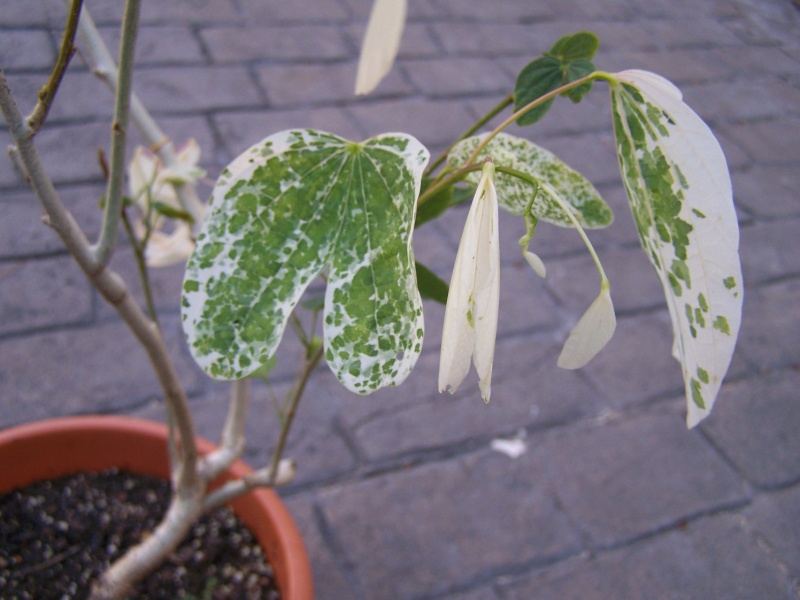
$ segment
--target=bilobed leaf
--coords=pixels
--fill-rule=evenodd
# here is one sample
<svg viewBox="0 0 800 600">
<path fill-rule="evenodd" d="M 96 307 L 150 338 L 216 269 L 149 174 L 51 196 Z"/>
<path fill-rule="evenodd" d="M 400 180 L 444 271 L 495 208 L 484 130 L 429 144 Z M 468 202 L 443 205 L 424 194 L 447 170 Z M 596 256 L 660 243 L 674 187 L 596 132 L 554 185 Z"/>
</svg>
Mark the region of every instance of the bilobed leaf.
<svg viewBox="0 0 800 600">
<path fill-rule="evenodd" d="M 613 222 L 613 213 L 590 182 L 547 150 L 525 139 L 502 133 L 494 137 L 481 152 L 477 162 L 482 162 L 486 156 L 490 156 L 496 165 L 512 168 L 521 171 L 549 184 L 560 194 L 561 198 L 571 205 L 578 220 L 586 228 L 605 228 Z M 515 177 L 498 172 L 495 181 L 500 207 L 515 215 L 522 215 L 529 204 L 534 191 L 531 185 Z M 573 227 L 572 222 L 559 205 L 546 194 L 537 194 L 532 206 L 532 212 L 537 218 L 565 227 Z M 455 168 L 463 166 L 486 134 L 465 139 L 454 146 L 448 157 L 448 164 Z M 480 178 L 480 171 L 467 176 L 467 181 L 476 185 Z"/>
<path fill-rule="evenodd" d="M 674 337 L 673 354 L 682 364 L 688 408 L 687 423 L 691 428 L 709 414 L 731 360 L 739 330 L 743 295 L 741 268 L 738 250 L 739 234 L 729 173 L 721 147 L 707 125 L 683 102 L 680 91 L 666 79 L 652 73 L 633 70 L 617 73 L 611 87 L 613 118 L 621 171 L 643 248 L 661 279 L 673 325 Z"/>
<path fill-rule="evenodd" d="M 421 350 L 423 331 L 422 309 L 415 276 L 411 238 L 422 171 L 428 159 L 428 151 L 413 137 L 391 133 L 356 144 L 330 134 L 309 130 L 291 130 L 272 135 L 243 153 L 221 174 L 213 193 L 212 206 L 188 265 L 183 285 L 182 320 L 191 351 L 200 366 L 215 379 L 236 379 L 248 375 L 267 362 L 275 352 L 290 315 L 307 285 L 325 269 L 328 273 L 324 312 L 324 335 L 328 364 L 342 383 L 354 392 L 367 393 L 384 386 L 400 383 L 411 370 Z"/>
<path fill-rule="evenodd" d="M 421 263 L 417 262 L 416 264 L 417 280 L 420 293 L 423 299 L 433 300 L 445 305 L 447 301 L 449 285 Z"/>
</svg>

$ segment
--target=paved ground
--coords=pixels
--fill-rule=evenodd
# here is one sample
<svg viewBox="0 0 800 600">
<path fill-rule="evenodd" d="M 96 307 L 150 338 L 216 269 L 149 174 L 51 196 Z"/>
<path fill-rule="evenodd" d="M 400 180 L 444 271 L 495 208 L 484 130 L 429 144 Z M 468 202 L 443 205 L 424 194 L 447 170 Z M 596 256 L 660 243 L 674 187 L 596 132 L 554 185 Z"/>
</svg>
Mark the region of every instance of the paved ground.
<svg viewBox="0 0 800 600">
<path fill-rule="evenodd" d="M 800 167 L 800 12 L 787 0 L 413 0 L 399 65 L 374 95 L 360 101 L 351 96 L 357 50 L 370 2 L 366 0 L 177 0 L 145 3 L 134 87 L 176 142 L 194 135 L 203 147 L 203 164 L 212 176 L 235 154 L 271 132 L 294 126 L 314 126 L 356 139 L 393 129 L 411 132 L 436 151 L 508 91 L 517 70 L 561 35 L 589 27 L 603 42 L 596 63 L 606 70 L 639 67 L 663 73 L 682 87 L 687 100 L 718 132 L 732 170 L 741 231 L 746 297 L 740 344 L 714 414 L 694 431 L 685 430 L 681 372 L 670 354 L 670 327 L 656 277 L 640 251 L 617 172 L 606 95 L 599 87 L 578 107 L 560 99 L 551 117 L 526 133 L 588 175 L 618 212 L 616 225 L 592 236 L 610 274 L 619 315 L 618 334 L 601 356 L 577 374 L 559 371 L 554 361 L 570 327 L 596 294 L 597 277 L 575 234 L 543 225 L 534 246 L 548 264 L 548 279 L 539 281 L 522 261 L 515 243 L 524 227 L 504 216 L 502 306 L 492 403 L 485 407 L 471 378 L 453 398 L 435 390 L 442 307 L 426 303 L 427 336 L 424 354 L 405 387 L 364 398 L 348 395 L 324 367 L 313 377 L 288 453 L 299 461 L 299 478 L 283 494 L 306 537 L 320 600 L 357 599 L 790 599 L 800 594 Z M 5 159 L 0 162 L 0 427 L 53 415 L 100 412 L 163 418 L 158 388 L 141 352 L 39 220 L 40 209 Z M 107 145 L 109 94 L 76 59 L 38 145 L 65 201 L 92 236 L 97 232 L 101 192 L 94 148 Z M 0 0 L 0 63 L 27 107 L 53 61 L 63 10 L 56 0 Z M 208 381 L 190 361 L 176 315 L 181 268 L 156 272 L 157 301 L 202 433 L 216 438 L 227 388 Z M 419 230 L 415 244 L 418 258 L 448 278 L 465 212 L 461 209 Z M 247 460 L 256 465 L 266 458 L 275 420 L 266 388 L 256 386 Z M 120 2 L 86 0 L 109 40 L 114 41 Z M 528 451 L 515 461 L 490 449 L 491 439 L 523 435 Z M 285 392 L 297 345 L 289 343 L 277 375 L 276 393 Z M 114 258 L 113 267 L 134 280 L 132 253 L 123 247 Z"/>
</svg>

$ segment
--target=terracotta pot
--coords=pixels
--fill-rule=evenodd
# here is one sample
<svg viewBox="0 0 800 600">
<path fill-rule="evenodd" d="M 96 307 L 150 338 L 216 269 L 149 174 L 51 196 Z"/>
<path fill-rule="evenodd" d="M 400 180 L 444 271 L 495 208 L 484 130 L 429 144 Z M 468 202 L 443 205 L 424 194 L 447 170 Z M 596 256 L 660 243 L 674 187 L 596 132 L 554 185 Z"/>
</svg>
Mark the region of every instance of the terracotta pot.
<svg viewBox="0 0 800 600">
<path fill-rule="evenodd" d="M 166 439 L 167 428 L 161 424 L 126 417 L 106 416 L 87 416 L 62 418 L 37 422 L 0 431 L 0 493 L 38 481 L 84 471 L 98 471 L 116 467 L 133 472 L 167 478 L 169 474 Z M 231 502 L 230 506 L 254 533 L 274 569 L 278 585 L 285 600 L 311 600 L 313 596 L 312 578 L 308 557 L 300 534 L 284 504 L 272 490 L 258 489 Z M 231 477 L 239 477 L 252 471 L 243 462 L 238 461 L 216 482 L 217 486 Z M 215 446 L 206 440 L 198 439 L 198 448 L 201 455 L 212 451 Z"/>
</svg>

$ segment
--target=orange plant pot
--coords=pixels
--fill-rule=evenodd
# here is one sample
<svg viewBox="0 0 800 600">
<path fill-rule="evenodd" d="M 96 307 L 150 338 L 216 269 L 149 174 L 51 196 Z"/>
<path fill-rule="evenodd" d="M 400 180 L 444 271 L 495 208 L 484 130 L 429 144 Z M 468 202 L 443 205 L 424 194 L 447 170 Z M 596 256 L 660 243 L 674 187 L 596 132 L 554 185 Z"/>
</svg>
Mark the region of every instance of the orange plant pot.
<svg viewBox="0 0 800 600">
<path fill-rule="evenodd" d="M 82 416 L 40 421 L 0 431 L 0 493 L 35 482 L 84 471 L 99 471 L 115 467 L 132 472 L 160 477 L 169 478 L 169 465 L 167 451 L 167 427 L 162 424 L 127 417 L 109 416 Z M 296 525 L 282 501 L 271 489 L 257 489 L 231 502 L 230 506 L 254 533 L 274 569 L 277 582 L 284 600 L 313 600 L 313 587 L 311 569 L 305 546 Z M 250 468 L 241 461 L 237 461 L 216 481 L 215 486 L 251 472 Z M 216 447 L 206 440 L 198 438 L 198 449 L 201 454 L 208 454 Z"/>
</svg>

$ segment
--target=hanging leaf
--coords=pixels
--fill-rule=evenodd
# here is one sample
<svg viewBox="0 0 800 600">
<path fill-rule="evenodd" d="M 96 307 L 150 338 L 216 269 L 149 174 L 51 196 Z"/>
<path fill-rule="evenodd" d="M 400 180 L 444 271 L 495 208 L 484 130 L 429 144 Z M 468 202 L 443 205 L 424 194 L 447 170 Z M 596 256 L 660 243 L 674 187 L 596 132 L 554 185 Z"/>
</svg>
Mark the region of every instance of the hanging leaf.
<svg viewBox="0 0 800 600">
<path fill-rule="evenodd" d="M 520 110 L 533 101 L 554 90 L 594 72 L 595 68 L 591 61 L 599 46 L 599 39 L 592 32 L 580 32 L 560 38 L 549 51 L 524 67 L 517 77 L 514 93 L 515 111 Z M 551 107 L 555 99 L 551 98 L 520 116 L 516 121 L 519 126 L 531 125 L 541 119 Z M 577 102 L 591 89 L 593 83 L 587 82 L 562 94 Z"/>
<path fill-rule="evenodd" d="M 416 139 L 402 134 L 386 134 L 359 144 L 313 130 L 292 130 L 272 135 L 243 153 L 224 170 L 214 189 L 211 211 L 197 240 L 197 247 L 188 264 L 183 286 L 182 317 L 191 352 L 202 368 L 216 379 L 238 379 L 256 370 L 274 354 L 291 313 L 308 284 L 325 269 L 328 273 L 324 312 L 325 356 L 332 370 L 348 389 L 362 394 L 402 382 L 420 355 L 423 332 L 422 307 L 416 281 L 411 240 L 422 171 L 430 155 Z"/>
<path fill-rule="evenodd" d="M 440 278 L 423 264 L 416 262 L 416 268 L 417 278 L 420 294 L 423 299 L 433 300 L 442 304 L 446 304 L 449 291 L 449 287 L 447 283 Z"/>
<path fill-rule="evenodd" d="M 525 139 L 501 133 L 491 140 L 481 152 L 476 162 L 481 162 L 489 155 L 496 165 L 512 168 L 530 175 L 551 185 L 574 210 L 573 213 L 584 228 L 605 228 L 613 222 L 613 213 L 590 182 L 547 150 Z M 500 207 L 515 215 L 522 215 L 530 202 L 534 190 L 531 185 L 515 177 L 498 172 L 495 181 Z M 560 226 L 573 227 L 572 222 L 557 203 L 545 194 L 537 194 L 532 206 L 532 212 L 538 218 Z M 487 134 L 464 139 L 452 149 L 448 157 L 448 164 L 455 169 L 464 165 Z M 477 185 L 481 173 L 477 171 L 467 176 L 466 181 Z"/>
<path fill-rule="evenodd" d="M 447 186 L 437 192 L 423 203 L 419 204 L 416 217 L 415 227 L 419 227 L 427 222 L 435 219 L 443 213 L 451 206 L 453 198 L 453 186 Z M 423 179 L 421 192 L 424 192 L 427 187 L 433 182 L 432 178 Z"/>
<path fill-rule="evenodd" d="M 692 427 L 709 414 L 731 360 L 739 330 L 743 297 L 742 278 L 738 251 L 739 233 L 728 168 L 720 145 L 706 124 L 683 102 L 680 91 L 666 79 L 649 72 L 633 70 L 617 73 L 611 87 L 613 118 L 621 171 L 643 248 L 662 281 L 674 330 L 673 354 L 682 364 L 688 407 L 687 425 Z"/>
</svg>

